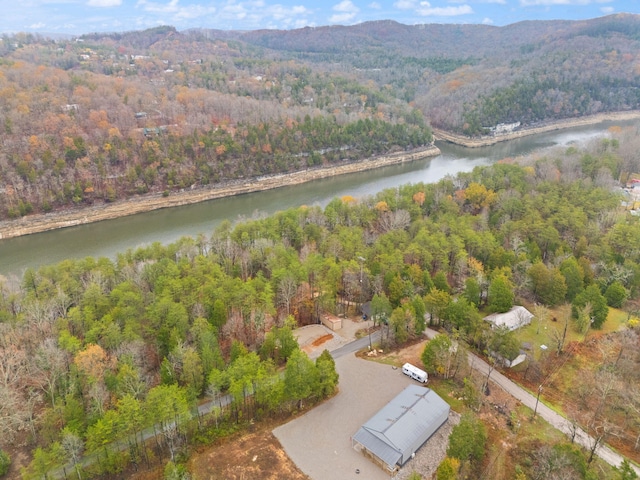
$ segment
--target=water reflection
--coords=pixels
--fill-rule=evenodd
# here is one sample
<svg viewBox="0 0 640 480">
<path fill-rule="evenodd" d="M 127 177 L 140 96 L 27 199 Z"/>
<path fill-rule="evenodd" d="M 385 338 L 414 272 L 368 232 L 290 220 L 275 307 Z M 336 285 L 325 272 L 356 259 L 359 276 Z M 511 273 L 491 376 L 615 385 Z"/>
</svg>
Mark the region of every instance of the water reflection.
<svg viewBox="0 0 640 480">
<path fill-rule="evenodd" d="M 301 185 L 291 186 L 269 191 L 210 201 L 199 204 L 160 210 L 119 219 L 0 241 L 0 274 L 22 274 L 25 268 L 58 262 L 66 258 L 98 257 L 103 256 L 114 257 L 119 252 L 156 241 L 169 243 L 184 235 L 209 234 L 224 219 L 236 220 L 239 216 L 250 217 L 257 211 L 269 213 L 304 204 L 325 206 L 331 199 L 345 195 L 360 197 L 374 194 L 384 189 L 408 183 L 425 182 L 436 182 L 447 175 L 470 170 L 479 165 L 487 165 L 504 158 L 528 154 L 548 147 L 580 144 L 607 134 L 607 128 L 613 124 L 609 122 L 599 125 L 549 133 L 497 144 L 493 146 L 471 149 L 439 142 L 442 154 L 437 158 L 381 168 L 371 171 L 324 179 Z"/>
</svg>

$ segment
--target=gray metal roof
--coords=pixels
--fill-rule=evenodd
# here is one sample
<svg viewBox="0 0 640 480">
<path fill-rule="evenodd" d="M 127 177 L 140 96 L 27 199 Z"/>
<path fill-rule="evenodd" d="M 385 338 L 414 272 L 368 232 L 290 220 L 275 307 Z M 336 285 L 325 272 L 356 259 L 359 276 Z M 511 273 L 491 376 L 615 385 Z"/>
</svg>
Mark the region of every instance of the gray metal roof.
<svg viewBox="0 0 640 480">
<path fill-rule="evenodd" d="M 361 444 L 368 450 L 390 466 L 394 466 L 400 461 L 405 462 L 411 453 L 415 452 L 446 420 L 450 409 L 449 405 L 430 389 L 411 384 L 363 425 L 354 436 L 354 440 Z"/>
<path fill-rule="evenodd" d="M 530 323 L 534 315 L 522 306 L 513 306 L 508 312 L 502 313 L 494 313 L 487 316 L 483 319 L 491 323 L 496 327 L 505 327 L 510 330 L 514 330 Z"/>
</svg>

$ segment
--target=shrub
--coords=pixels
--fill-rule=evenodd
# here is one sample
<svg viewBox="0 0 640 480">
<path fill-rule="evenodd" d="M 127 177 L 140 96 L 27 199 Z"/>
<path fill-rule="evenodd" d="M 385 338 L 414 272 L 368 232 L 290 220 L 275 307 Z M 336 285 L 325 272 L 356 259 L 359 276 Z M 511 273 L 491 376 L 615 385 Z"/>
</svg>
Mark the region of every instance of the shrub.
<svg viewBox="0 0 640 480">
<path fill-rule="evenodd" d="M 4 476 L 9 470 L 11 462 L 10 458 L 8 454 L 2 450 L 0 450 L 0 476 Z"/>
<path fill-rule="evenodd" d="M 483 457 L 487 436 L 485 428 L 480 420 L 469 414 L 462 415 L 460 423 L 453 428 L 450 437 L 450 441 L 446 456 L 458 459 L 462 462 L 469 461 L 478 461 Z"/>
</svg>

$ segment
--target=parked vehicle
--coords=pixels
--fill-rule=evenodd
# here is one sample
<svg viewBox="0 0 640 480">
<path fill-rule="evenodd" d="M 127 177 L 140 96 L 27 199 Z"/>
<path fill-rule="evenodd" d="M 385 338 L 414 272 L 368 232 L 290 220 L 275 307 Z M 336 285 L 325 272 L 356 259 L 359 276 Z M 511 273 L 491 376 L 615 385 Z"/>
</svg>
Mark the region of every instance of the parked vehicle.
<svg viewBox="0 0 640 480">
<path fill-rule="evenodd" d="M 428 374 L 424 371 L 420 369 L 409 363 L 405 363 L 402 368 L 402 372 L 417 381 L 421 383 L 427 383 L 428 379 Z"/>
</svg>

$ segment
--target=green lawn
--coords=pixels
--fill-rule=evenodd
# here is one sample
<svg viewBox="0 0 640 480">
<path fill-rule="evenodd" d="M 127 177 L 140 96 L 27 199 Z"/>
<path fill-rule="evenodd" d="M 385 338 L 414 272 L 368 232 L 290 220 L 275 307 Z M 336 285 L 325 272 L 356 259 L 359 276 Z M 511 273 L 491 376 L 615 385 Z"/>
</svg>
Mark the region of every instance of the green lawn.
<svg viewBox="0 0 640 480">
<path fill-rule="evenodd" d="M 535 317 L 528 326 L 515 330 L 516 338 L 522 343 L 527 343 L 531 344 L 531 349 L 529 353 L 533 354 L 535 359 L 539 359 L 542 352 L 541 345 L 545 345 L 549 348 L 547 351 L 555 349 L 557 345 L 555 337 L 560 334 L 564 328 L 564 321 L 560 320 L 557 321 L 547 320 L 540 323 Z M 626 325 L 628 316 L 626 312 L 618 309 L 610 308 L 607 320 L 600 330 L 591 330 L 587 332 L 587 337 L 594 332 L 607 333 L 618 331 Z M 585 336 L 576 330 L 574 320 L 570 318 L 567 332 L 565 344 L 575 341 L 579 342 L 584 341 Z M 562 318 L 559 309 L 551 309 L 551 318 Z"/>
</svg>

